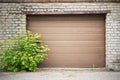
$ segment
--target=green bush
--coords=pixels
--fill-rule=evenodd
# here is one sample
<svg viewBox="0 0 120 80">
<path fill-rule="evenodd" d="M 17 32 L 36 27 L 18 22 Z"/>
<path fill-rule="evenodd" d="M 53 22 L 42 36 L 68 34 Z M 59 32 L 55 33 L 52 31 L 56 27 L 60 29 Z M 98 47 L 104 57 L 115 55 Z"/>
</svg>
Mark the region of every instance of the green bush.
<svg viewBox="0 0 120 80">
<path fill-rule="evenodd" d="M 38 34 L 33 34 L 32 32 L 28 31 L 26 35 L 21 35 L 21 34 L 13 40 L 6 41 L 9 42 L 10 46 L 9 48 L 5 49 L 0 52 L 1 56 L 2 69 L 4 70 L 16 72 L 21 71 L 35 71 L 37 68 L 38 63 L 43 61 L 47 55 L 45 52 L 46 52 L 50 49 L 40 40 L 40 35 Z"/>
</svg>

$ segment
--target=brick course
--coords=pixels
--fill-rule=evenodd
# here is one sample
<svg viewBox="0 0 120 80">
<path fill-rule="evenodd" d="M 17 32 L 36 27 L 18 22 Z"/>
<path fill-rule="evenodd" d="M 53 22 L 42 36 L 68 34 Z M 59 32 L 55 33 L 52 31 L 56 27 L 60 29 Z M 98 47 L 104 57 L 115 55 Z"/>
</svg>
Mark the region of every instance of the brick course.
<svg viewBox="0 0 120 80">
<path fill-rule="evenodd" d="M 33 2 L 120 2 L 120 0 L 0 0 L 0 2 L 10 2 L 8 3 L 17 2 L 24 2 L 28 3 Z"/>
<path fill-rule="evenodd" d="M 43 14 L 52 13 L 56 13 L 73 12 L 82 11 L 86 12 L 90 11 L 91 12 L 95 11 L 94 12 L 100 11 L 102 12 L 107 11 L 111 11 L 106 14 L 106 22 L 105 26 L 106 30 L 106 53 L 105 51 L 106 57 L 106 68 L 109 69 L 120 70 L 120 3 L 0 3 L 0 41 L 2 42 L 8 39 L 12 39 L 13 36 L 16 35 L 16 31 L 18 31 L 20 33 L 25 33 L 26 31 L 26 27 L 23 28 L 20 27 L 20 25 L 24 25 L 26 26 L 26 13 L 29 12 L 34 12 L 31 14 L 38 14 L 45 13 Z"/>
</svg>

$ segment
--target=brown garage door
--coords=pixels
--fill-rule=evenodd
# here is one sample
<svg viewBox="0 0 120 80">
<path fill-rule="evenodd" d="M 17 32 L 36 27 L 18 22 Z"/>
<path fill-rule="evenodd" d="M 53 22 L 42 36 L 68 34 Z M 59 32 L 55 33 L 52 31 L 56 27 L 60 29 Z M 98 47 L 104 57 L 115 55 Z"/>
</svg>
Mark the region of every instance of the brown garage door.
<svg viewBox="0 0 120 80">
<path fill-rule="evenodd" d="M 36 33 L 39 33 L 43 35 L 42 37 L 42 41 L 43 39 L 47 45 L 48 44 L 51 49 L 51 50 L 48 54 L 48 59 L 41 63 L 40 66 L 45 67 L 94 67 L 104 67 L 105 65 L 105 16 L 103 15 L 45 15 L 43 16 L 28 16 L 28 29 Z"/>
</svg>

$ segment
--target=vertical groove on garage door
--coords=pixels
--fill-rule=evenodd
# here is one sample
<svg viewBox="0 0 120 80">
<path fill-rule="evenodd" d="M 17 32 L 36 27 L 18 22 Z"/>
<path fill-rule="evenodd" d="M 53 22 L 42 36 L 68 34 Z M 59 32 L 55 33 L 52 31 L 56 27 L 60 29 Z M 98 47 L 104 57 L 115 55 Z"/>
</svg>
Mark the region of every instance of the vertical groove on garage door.
<svg viewBox="0 0 120 80">
<path fill-rule="evenodd" d="M 93 67 L 94 64 L 94 67 L 104 67 L 105 65 L 105 16 L 103 15 L 45 15 L 43 16 L 28 16 L 28 25 L 27 29 L 33 31 L 33 32 L 42 34 L 42 40 L 44 40 L 46 44 L 48 44 L 51 49 L 51 50 L 48 54 L 48 59 L 47 59 L 42 63 L 40 63 L 40 66 L 47 67 Z"/>
</svg>

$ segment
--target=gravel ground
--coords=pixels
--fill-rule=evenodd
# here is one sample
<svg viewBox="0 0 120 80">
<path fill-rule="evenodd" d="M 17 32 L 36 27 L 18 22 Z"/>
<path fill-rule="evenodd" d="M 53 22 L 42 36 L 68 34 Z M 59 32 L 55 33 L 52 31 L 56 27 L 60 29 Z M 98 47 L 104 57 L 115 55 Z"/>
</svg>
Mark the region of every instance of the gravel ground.
<svg viewBox="0 0 120 80">
<path fill-rule="evenodd" d="M 120 72 L 104 71 L 90 71 L 86 70 L 88 71 L 74 70 L 40 70 L 36 72 L 21 72 L 17 73 L 3 72 L 0 73 L 0 80 L 120 80 Z"/>
</svg>

